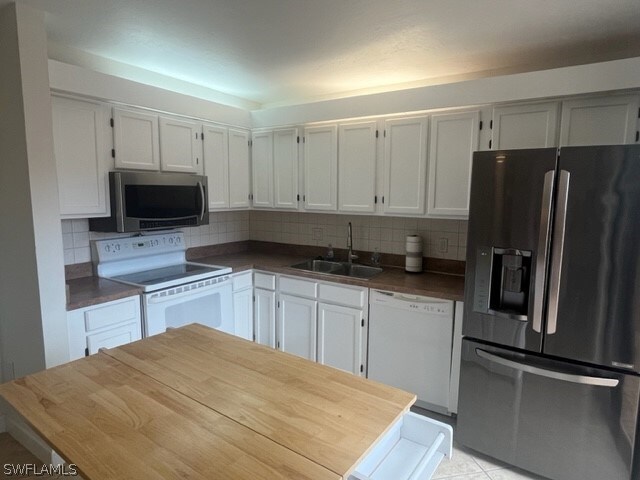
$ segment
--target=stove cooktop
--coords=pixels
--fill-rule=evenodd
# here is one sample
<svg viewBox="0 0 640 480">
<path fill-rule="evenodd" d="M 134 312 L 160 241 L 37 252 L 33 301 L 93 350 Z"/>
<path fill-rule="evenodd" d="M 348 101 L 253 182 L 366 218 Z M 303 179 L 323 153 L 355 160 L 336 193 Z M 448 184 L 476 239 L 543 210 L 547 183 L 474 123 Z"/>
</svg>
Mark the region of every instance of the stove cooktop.
<svg viewBox="0 0 640 480">
<path fill-rule="evenodd" d="M 141 287 L 145 292 L 158 290 L 197 281 L 208 278 L 215 277 L 231 273 L 231 269 L 227 267 L 208 265 L 187 262 L 183 263 L 131 273 L 123 275 L 108 277 L 111 280 L 136 286 Z"/>
</svg>

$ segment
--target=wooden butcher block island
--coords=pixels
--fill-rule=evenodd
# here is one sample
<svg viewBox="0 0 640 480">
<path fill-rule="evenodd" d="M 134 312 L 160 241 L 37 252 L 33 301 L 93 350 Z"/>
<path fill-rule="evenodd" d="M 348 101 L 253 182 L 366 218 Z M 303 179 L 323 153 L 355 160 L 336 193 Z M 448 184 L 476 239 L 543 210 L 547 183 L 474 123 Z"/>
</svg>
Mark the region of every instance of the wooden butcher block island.
<svg viewBox="0 0 640 480">
<path fill-rule="evenodd" d="M 0 386 L 0 394 L 61 457 L 76 465 L 81 476 L 87 479 L 191 478 L 196 479 L 310 479 L 429 478 L 442 458 L 451 454 L 451 427 L 407 412 L 415 400 L 415 395 L 207 328 L 192 324 L 10 382 Z M 400 475 L 398 469 L 409 473 Z"/>
</svg>

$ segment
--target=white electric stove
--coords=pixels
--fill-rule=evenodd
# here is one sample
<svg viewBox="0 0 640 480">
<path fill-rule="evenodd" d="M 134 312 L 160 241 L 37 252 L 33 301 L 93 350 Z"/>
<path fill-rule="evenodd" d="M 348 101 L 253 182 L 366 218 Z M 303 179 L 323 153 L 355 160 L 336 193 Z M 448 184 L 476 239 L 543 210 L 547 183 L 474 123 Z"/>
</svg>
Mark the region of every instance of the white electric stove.
<svg viewBox="0 0 640 480">
<path fill-rule="evenodd" d="M 169 327 L 176 327 L 191 323 L 200 323 L 233 334 L 235 333 L 233 314 L 232 289 L 230 276 L 231 267 L 203 264 L 186 261 L 186 248 L 182 231 L 162 234 L 147 235 L 96 241 L 92 243 L 92 255 L 95 273 L 99 276 L 118 282 L 136 286 L 142 289 L 143 325 L 144 337 L 164 332 Z"/>
</svg>

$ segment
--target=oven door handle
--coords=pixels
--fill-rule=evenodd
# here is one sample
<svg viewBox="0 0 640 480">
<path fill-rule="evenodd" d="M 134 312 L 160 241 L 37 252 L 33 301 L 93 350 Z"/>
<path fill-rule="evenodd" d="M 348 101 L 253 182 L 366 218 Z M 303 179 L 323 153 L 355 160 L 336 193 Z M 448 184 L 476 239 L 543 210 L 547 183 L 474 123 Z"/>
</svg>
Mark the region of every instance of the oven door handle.
<svg viewBox="0 0 640 480">
<path fill-rule="evenodd" d="M 202 202 L 201 209 L 200 220 L 202 223 L 204 216 L 206 207 L 205 202 L 206 204 L 206 199 L 205 194 L 204 187 L 202 182 L 197 182 L 200 190 L 201 196 L 201 204 Z"/>
<path fill-rule="evenodd" d="M 222 290 L 233 287 L 231 280 L 226 280 L 219 283 L 200 287 L 198 287 L 195 283 L 177 287 L 172 287 L 168 289 L 157 292 L 150 293 L 145 295 L 145 303 L 149 305 L 168 303 L 188 296 L 199 297 L 212 294 L 217 290 Z M 165 295 L 160 295 L 165 291 Z M 192 287 L 186 289 L 184 287 Z"/>
</svg>

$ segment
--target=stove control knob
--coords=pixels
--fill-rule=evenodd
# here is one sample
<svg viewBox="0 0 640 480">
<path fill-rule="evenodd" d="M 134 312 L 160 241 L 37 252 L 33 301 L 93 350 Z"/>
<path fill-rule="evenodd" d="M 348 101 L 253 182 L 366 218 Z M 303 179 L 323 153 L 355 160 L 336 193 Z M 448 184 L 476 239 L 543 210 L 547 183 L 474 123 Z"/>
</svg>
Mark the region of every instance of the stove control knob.
<svg viewBox="0 0 640 480">
<path fill-rule="evenodd" d="M 107 253 L 111 251 L 111 246 L 109 245 L 105 245 L 104 249 Z"/>
<path fill-rule="evenodd" d="M 181 240 L 179 236 L 175 237 L 175 240 L 176 244 L 180 244 L 181 242 Z"/>
</svg>

